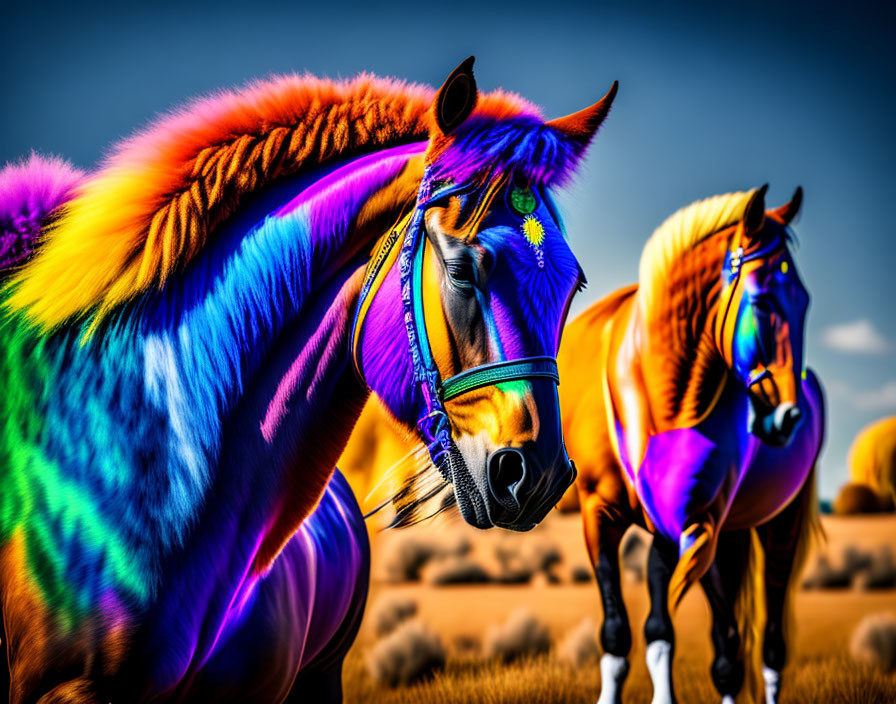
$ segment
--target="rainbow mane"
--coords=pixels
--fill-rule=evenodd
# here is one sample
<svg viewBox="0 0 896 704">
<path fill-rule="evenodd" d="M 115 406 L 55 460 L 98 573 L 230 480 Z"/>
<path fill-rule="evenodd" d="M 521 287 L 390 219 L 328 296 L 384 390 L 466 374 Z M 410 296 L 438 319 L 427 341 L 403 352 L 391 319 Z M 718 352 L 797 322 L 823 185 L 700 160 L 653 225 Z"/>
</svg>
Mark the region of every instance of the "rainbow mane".
<svg viewBox="0 0 896 704">
<path fill-rule="evenodd" d="M 363 75 L 342 83 L 291 74 L 201 99 L 160 120 L 115 149 L 102 169 L 83 182 L 48 233 L 39 253 L 13 279 L 7 308 L 24 312 L 32 323 L 45 330 L 53 330 L 73 318 L 92 318 L 95 323 L 120 304 L 153 287 L 161 288 L 169 277 L 193 259 L 219 225 L 260 189 L 277 179 L 339 159 L 428 138 L 430 132 L 432 89 Z M 532 152 L 543 177 L 562 170 L 547 168 L 546 158 L 563 151 L 556 135 L 551 149 L 543 149 L 522 133 L 538 120 L 538 110 L 515 95 L 498 91 L 481 96 L 460 150 L 449 150 L 468 160 L 476 145 L 483 146 L 483 126 L 514 117 L 494 144 L 506 163 Z M 495 151 L 480 152 L 472 164 L 490 163 Z"/>
<path fill-rule="evenodd" d="M 55 209 L 68 200 L 84 174 L 61 159 L 33 154 L 27 159 L 7 166 L 0 170 L 0 271 L 19 265 L 28 259 L 36 246 L 42 229 L 47 225 Z"/>
</svg>

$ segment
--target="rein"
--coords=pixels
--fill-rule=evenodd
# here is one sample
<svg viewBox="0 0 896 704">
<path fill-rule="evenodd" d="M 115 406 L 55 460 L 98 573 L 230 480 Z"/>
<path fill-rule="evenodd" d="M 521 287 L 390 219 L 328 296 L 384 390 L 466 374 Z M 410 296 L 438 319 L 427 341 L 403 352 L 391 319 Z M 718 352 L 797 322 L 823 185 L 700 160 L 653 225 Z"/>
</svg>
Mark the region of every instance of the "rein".
<svg viewBox="0 0 896 704">
<path fill-rule="evenodd" d="M 423 256 L 426 239 L 424 217 L 426 208 L 436 200 L 460 193 L 462 189 L 449 185 L 430 192 L 429 178 L 424 174 L 415 208 L 405 215 L 379 242 L 366 270 L 352 327 L 350 353 L 360 380 L 365 381 L 359 353 L 361 332 L 372 301 L 394 262 L 398 257 L 405 326 L 411 355 L 414 377 L 424 400 L 424 410 L 415 424 L 428 449 L 433 462 L 447 481 L 452 482 L 451 459 L 458 451 L 451 437 L 450 423 L 443 403 L 476 389 L 509 381 L 547 377 L 559 385 L 559 376 L 555 356 L 539 356 L 497 361 L 476 366 L 443 380 L 433 358 L 424 319 L 422 289 Z M 481 215 L 491 198 L 486 198 L 477 208 L 477 213 Z M 487 190 L 487 195 L 494 195 L 495 189 Z"/>
</svg>

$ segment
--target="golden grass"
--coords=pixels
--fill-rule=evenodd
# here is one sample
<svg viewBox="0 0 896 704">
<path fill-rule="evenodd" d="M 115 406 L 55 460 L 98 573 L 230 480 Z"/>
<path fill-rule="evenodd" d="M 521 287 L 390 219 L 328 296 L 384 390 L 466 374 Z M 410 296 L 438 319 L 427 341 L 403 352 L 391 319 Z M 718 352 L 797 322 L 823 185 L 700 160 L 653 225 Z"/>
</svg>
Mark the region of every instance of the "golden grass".
<svg viewBox="0 0 896 704">
<path fill-rule="evenodd" d="M 538 704 L 594 704 L 599 690 L 599 666 L 595 662 L 576 669 L 548 655 L 507 665 L 469 660 L 451 660 L 445 670 L 428 681 L 394 689 L 383 688 L 373 682 L 365 670 L 362 659 L 356 650 L 346 661 L 344 676 L 347 704 L 374 702 L 385 704 Z M 788 668 L 781 704 L 841 703 L 846 704 L 892 704 L 896 699 L 896 674 L 887 675 L 854 663 L 846 655 L 809 659 L 800 658 Z M 706 671 L 694 661 L 680 655 L 676 664 L 676 693 L 683 704 L 694 702 L 714 702 L 719 700 Z M 647 677 L 635 677 L 634 671 L 627 682 L 623 700 L 625 704 L 649 702 L 653 692 Z"/>
<path fill-rule="evenodd" d="M 445 670 L 426 682 L 391 690 L 375 684 L 365 670 L 364 654 L 375 636 L 366 624 L 346 661 L 343 679 L 346 703 L 421 704 L 553 704 L 585 702 L 595 704 L 599 690 L 599 668 L 596 661 L 576 669 L 558 660 L 554 654 L 506 665 L 451 653 Z M 799 592 L 796 605 L 797 637 L 790 664 L 784 674 L 783 704 L 842 702 L 846 704 L 896 703 L 896 672 L 886 675 L 852 661 L 848 654 L 849 637 L 855 625 L 867 614 L 896 608 L 896 591 L 870 592 L 850 590 Z M 419 617 L 439 633 L 449 647 L 458 636 L 480 640 L 489 626 L 504 621 L 509 613 L 524 605 L 549 626 L 555 646 L 569 629 L 589 615 L 599 622 L 602 614 L 595 584 L 550 586 L 543 583 L 517 587 L 500 585 L 440 587 L 423 584 L 390 585 L 375 581 L 372 586 L 371 601 L 386 593 L 417 601 Z M 709 638 L 709 612 L 700 590 L 689 592 L 676 616 L 677 644 L 673 673 L 680 703 L 720 701 L 708 677 L 712 653 Z M 825 518 L 829 540 L 827 549 L 835 560 L 846 544 L 865 549 L 896 544 L 896 517 Z M 624 695 L 625 704 L 650 702 L 652 689 L 644 661 L 643 625 L 648 606 L 645 584 L 627 580 L 623 587 L 634 637 L 630 673 Z M 552 538 L 563 546 L 566 567 L 583 561 L 584 551 L 577 517 L 554 516 L 536 532 Z M 494 532 L 470 533 L 478 541 L 473 554 L 486 553 L 481 548 L 498 537 Z M 374 564 L 379 549 L 374 545 Z"/>
</svg>

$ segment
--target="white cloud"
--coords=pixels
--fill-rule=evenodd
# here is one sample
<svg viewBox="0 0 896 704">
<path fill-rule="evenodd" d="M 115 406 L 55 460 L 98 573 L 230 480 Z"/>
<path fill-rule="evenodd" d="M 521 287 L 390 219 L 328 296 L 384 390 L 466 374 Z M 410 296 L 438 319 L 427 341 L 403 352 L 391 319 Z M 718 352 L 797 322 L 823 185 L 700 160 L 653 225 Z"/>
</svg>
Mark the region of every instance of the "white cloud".
<svg viewBox="0 0 896 704">
<path fill-rule="evenodd" d="M 843 352 L 868 355 L 882 355 L 891 352 L 895 346 L 881 334 L 868 319 L 859 319 L 855 321 L 828 326 L 822 333 L 821 339 L 824 345 L 832 349 Z"/>
<path fill-rule="evenodd" d="M 896 410 L 896 381 L 890 381 L 875 389 L 867 390 L 857 389 L 848 383 L 835 379 L 826 385 L 832 396 L 842 399 L 857 410 L 879 412 Z"/>
</svg>

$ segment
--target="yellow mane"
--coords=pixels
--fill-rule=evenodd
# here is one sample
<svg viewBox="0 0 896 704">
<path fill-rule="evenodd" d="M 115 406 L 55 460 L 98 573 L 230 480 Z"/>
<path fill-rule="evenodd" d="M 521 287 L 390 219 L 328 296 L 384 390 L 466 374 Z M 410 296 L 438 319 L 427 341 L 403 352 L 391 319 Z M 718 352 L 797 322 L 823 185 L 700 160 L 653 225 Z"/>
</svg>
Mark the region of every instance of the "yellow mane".
<svg viewBox="0 0 896 704">
<path fill-rule="evenodd" d="M 649 310 L 652 305 L 659 303 L 655 298 L 664 296 L 667 289 L 663 284 L 668 278 L 668 273 L 690 249 L 709 236 L 741 220 L 753 191 L 724 194 L 697 201 L 679 210 L 665 220 L 654 232 L 643 249 L 639 267 L 639 295 L 641 299 L 642 310 Z"/>
</svg>

